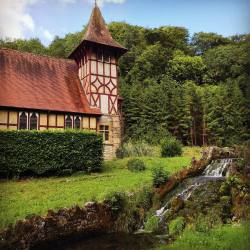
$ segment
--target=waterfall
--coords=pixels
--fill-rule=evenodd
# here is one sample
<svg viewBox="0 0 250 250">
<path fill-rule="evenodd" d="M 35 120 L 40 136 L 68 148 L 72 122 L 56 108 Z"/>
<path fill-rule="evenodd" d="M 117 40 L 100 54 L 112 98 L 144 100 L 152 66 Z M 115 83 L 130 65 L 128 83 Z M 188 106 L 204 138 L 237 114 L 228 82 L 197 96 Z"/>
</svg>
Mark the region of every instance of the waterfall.
<svg viewBox="0 0 250 250">
<path fill-rule="evenodd" d="M 215 160 L 210 164 L 207 166 L 203 173 L 204 176 L 211 177 L 222 177 L 226 176 L 226 175 L 228 168 L 233 161 L 233 159 L 231 158 L 227 159 L 225 159 Z"/>
<path fill-rule="evenodd" d="M 215 181 L 217 180 L 225 177 L 227 173 L 229 167 L 233 161 L 234 159 L 230 158 L 228 159 L 221 159 L 212 161 L 205 169 L 201 175 L 193 178 L 189 178 L 185 180 L 181 183 L 179 187 L 178 187 L 167 195 L 166 197 L 166 201 L 165 205 L 158 210 L 157 210 L 155 215 L 161 218 L 162 218 L 165 213 L 170 207 L 170 202 L 173 197 L 179 197 L 184 200 L 184 201 L 189 199 L 195 190 L 202 185 L 206 184 L 209 181 Z"/>
</svg>

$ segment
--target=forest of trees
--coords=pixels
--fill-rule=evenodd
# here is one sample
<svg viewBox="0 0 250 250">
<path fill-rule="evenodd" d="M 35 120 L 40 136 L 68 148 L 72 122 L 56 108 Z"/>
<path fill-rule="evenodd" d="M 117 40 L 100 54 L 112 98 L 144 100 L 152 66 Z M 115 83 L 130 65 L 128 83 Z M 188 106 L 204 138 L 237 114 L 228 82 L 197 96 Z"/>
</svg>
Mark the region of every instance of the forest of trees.
<svg viewBox="0 0 250 250">
<path fill-rule="evenodd" d="M 125 122 L 125 139 L 144 140 L 150 143 L 157 143 L 165 136 L 171 134 L 178 138 L 186 145 L 207 145 L 211 144 L 222 145 L 230 145 L 250 139 L 250 34 L 240 35 L 229 37 L 224 37 L 215 33 L 207 33 L 201 32 L 195 33 L 191 38 L 186 28 L 165 26 L 153 29 L 130 25 L 123 22 L 114 22 L 109 24 L 109 28 L 114 38 L 129 50 L 119 61 L 120 71 L 120 94 L 124 99 L 123 109 Z M 39 39 L 21 40 L 0 40 L 0 46 L 34 53 L 66 58 L 70 53 L 80 42 L 83 36 L 84 31 L 73 34 L 68 34 L 63 38 L 56 37 L 48 47 L 44 47 Z"/>
</svg>

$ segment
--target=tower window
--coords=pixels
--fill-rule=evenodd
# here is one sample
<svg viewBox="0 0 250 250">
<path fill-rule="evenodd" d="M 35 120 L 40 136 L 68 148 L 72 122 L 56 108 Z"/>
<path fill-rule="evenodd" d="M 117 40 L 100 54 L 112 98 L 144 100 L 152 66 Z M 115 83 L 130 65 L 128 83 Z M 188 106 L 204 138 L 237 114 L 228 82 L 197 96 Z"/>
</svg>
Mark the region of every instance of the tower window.
<svg viewBox="0 0 250 250">
<path fill-rule="evenodd" d="M 100 125 L 99 130 L 100 134 L 104 135 L 103 136 L 103 141 L 105 142 L 109 141 L 109 126 L 105 125 Z"/>
<path fill-rule="evenodd" d="M 104 62 L 108 62 L 109 64 L 110 60 L 110 55 L 107 53 L 103 53 L 103 60 Z"/>
<path fill-rule="evenodd" d="M 72 128 L 72 119 L 70 115 L 69 114 L 66 118 L 65 123 L 65 128 L 68 129 Z"/>
<path fill-rule="evenodd" d="M 37 130 L 37 125 L 38 121 L 37 116 L 35 113 L 32 113 L 31 117 L 30 115 L 30 130 Z"/>
<path fill-rule="evenodd" d="M 74 128 L 76 129 L 80 129 L 80 122 L 81 124 L 79 116 L 77 116 L 74 121 Z"/>
<path fill-rule="evenodd" d="M 25 112 L 22 112 L 19 118 L 19 128 L 20 130 L 27 129 L 27 116 Z"/>
<path fill-rule="evenodd" d="M 98 61 L 102 61 L 103 57 L 102 59 L 103 56 L 102 51 L 98 50 L 96 54 L 96 57 Z"/>
</svg>

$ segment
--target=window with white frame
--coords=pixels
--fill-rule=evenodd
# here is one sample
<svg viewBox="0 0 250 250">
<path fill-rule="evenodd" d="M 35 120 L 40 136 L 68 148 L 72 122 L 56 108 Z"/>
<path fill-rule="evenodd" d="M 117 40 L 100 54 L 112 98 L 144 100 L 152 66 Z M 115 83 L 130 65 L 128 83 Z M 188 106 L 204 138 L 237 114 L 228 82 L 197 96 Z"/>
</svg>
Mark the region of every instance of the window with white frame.
<svg viewBox="0 0 250 250">
<path fill-rule="evenodd" d="M 79 116 L 76 116 L 74 122 L 74 128 L 76 129 L 80 129 L 81 125 L 81 121 Z"/>
<path fill-rule="evenodd" d="M 30 122 L 29 120 L 30 125 L 29 123 L 30 127 L 29 125 L 30 130 L 37 130 L 38 124 L 38 118 L 36 113 L 32 113 L 30 117 Z"/>
<path fill-rule="evenodd" d="M 99 130 L 100 134 L 104 135 L 103 136 L 103 141 L 105 142 L 109 141 L 109 126 L 107 125 L 100 125 Z"/>
<path fill-rule="evenodd" d="M 65 121 L 65 128 L 68 129 L 72 129 L 72 119 L 70 115 L 67 115 Z"/>
<path fill-rule="evenodd" d="M 25 112 L 21 112 L 20 116 L 19 117 L 19 129 L 22 130 L 27 129 L 28 121 L 27 123 L 28 118 L 27 114 Z"/>
</svg>

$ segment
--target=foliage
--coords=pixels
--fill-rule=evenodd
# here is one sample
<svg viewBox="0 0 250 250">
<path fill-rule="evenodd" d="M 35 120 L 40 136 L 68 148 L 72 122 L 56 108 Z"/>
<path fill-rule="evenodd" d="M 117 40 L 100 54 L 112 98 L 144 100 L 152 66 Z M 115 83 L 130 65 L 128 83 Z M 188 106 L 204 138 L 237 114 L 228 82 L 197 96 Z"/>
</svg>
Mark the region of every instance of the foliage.
<svg viewBox="0 0 250 250">
<path fill-rule="evenodd" d="M 13 41 L 8 39 L 6 40 L 4 40 L 0 39 L 0 47 L 3 47 L 16 50 L 38 54 L 44 55 L 45 54 L 46 56 L 47 52 L 46 47 L 44 47 L 40 40 L 36 38 L 28 40 L 17 39 Z"/>
<path fill-rule="evenodd" d="M 192 38 L 192 44 L 197 54 L 202 54 L 208 50 L 218 46 L 221 45 L 225 45 L 230 43 L 231 42 L 229 38 L 226 38 L 222 36 L 215 33 L 210 32 L 212 33 L 198 32 L 200 33 L 195 33 Z"/>
<path fill-rule="evenodd" d="M 152 170 L 153 181 L 153 185 L 154 187 L 158 187 L 164 184 L 165 184 L 168 179 L 168 172 L 161 166 L 159 167 L 154 167 Z"/>
<path fill-rule="evenodd" d="M 158 231 L 160 218 L 158 216 L 154 215 L 150 217 L 147 221 L 144 228 L 145 228 L 146 231 L 151 232 L 156 232 Z"/>
<path fill-rule="evenodd" d="M 177 250 L 181 249 L 190 250 L 212 250 L 216 249 L 221 250 L 234 250 L 232 249 L 246 250 L 250 248 L 249 236 L 250 230 L 250 226 L 249 222 L 239 224 L 231 224 L 220 226 L 206 232 L 199 232 L 186 228 L 179 238 L 171 244 L 160 247 L 159 250 Z"/>
<path fill-rule="evenodd" d="M 150 145 L 147 143 L 143 141 L 139 141 L 131 142 L 133 141 L 129 141 L 125 143 L 117 150 L 116 154 L 118 158 L 131 157 L 151 156 L 159 156 L 158 148 L 155 146 Z"/>
<path fill-rule="evenodd" d="M 33 172 L 34 174 L 41 175 L 49 173 L 52 174 L 62 173 L 69 170 L 76 171 L 83 171 L 90 172 L 97 171 L 101 169 L 103 153 L 102 150 L 102 138 L 94 133 L 90 133 L 86 132 L 69 130 L 70 131 L 0 131 L 0 172 L 5 175 L 10 176 L 19 175 L 29 171 Z"/>
<path fill-rule="evenodd" d="M 172 60 L 170 60 L 168 65 L 169 67 L 168 74 L 172 76 L 172 78 L 179 82 L 182 82 L 186 80 L 191 80 L 195 81 L 199 84 L 200 83 L 202 83 L 204 74 L 206 69 L 205 63 L 203 62 L 203 58 L 200 56 L 190 56 L 186 55 L 181 51 L 176 51 Z"/>
<path fill-rule="evenodd" d="M 142 160 L 135 158 L 134 159 L 130 159 L 127 164 L 128 170 L 129 170 L 133 172 L 137 172 L 144 171 L 146 168 L 144 162 Z"/>
<path fill-rule="evenodd" d="M 178 217 L 173 220 L 169 222 L 169 234 L 172 235 L 176 235 L 180 234 L 183 230 L 185 226 L 185 218 L 180 216 Z"/>
<path fill-rule="evenodd" d="M 118 192 L 112 192 L 114 193 L 110 193 L 105 197 L 104 202 L 104 204 L 110 209 L 113 215 L 116 215 L 124 210 L 126 203 L 126 197 L 124 193 Z"/>
<path fill-rule="evenodd" d="M 177 138 L 171 137 L 166 137 L 168 138 L 164 138 L 161 142 L 161 156 L 164 157 L 172 157 L 177 156 L 182 154 L 182 146 L 181 142 L 176 139 Z"/>
</svg>

